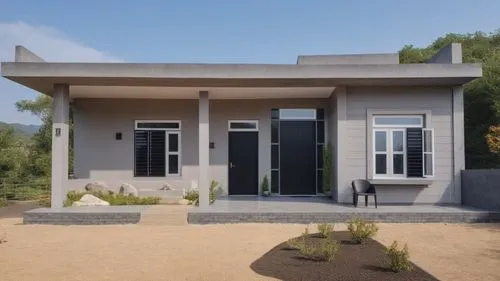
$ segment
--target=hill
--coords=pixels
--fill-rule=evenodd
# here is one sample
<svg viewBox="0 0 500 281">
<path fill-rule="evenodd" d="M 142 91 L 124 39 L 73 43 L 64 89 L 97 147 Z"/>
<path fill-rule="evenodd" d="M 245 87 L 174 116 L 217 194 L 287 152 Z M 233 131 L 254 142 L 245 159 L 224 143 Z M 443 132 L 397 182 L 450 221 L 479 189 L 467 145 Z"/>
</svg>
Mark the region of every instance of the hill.
<svg viewBox="0 0 500 281">
<path fill-rule="evenodd" d="M 13 127 L 16 135 L 24 137 L 30 137 L 38 131 L 40 127 L 39 125 L 29 125 L 17 123 L 8 123 L 0 122 L 0 129 L 2 128 L 9 127 Z"/>
</svg>

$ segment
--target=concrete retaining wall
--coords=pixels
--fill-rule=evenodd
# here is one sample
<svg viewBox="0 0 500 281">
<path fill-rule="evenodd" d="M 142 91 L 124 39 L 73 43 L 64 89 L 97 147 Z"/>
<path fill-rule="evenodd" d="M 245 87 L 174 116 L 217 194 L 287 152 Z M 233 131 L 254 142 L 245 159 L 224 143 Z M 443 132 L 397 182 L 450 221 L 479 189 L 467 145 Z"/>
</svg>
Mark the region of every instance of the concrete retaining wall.
<svg viewBox="0 0 500 281">
<path fill-rule="evenodd" d="M 500 211 L 500 168 L 495 170 L 464 170 L 461 175 L 462 183 L 462 204 L 488 210 Z"/>
</svg>

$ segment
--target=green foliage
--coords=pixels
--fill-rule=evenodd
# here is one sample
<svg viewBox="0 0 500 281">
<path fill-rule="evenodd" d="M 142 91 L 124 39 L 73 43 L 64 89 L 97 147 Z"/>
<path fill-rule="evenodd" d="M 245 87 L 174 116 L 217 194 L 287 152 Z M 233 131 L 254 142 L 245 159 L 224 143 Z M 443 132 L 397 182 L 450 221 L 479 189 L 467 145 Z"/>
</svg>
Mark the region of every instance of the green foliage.
<svg viewBox="0 0 500 281">
<path fill-rule="evenodd" d="M 7 200 L 5 198 L 1 197 L 0 198 L 0 208 L 3 207 L 5 207 L 7 204 Z"/>
<path fill-rule="evenodd" d="M 294 237 L 296 238 L 291 238 L 287 241 L 287 245 L 289 249 L 299 250 L 303 248 L 305 245 L 305 241 L 304 237 Z"/>
<path fill-rule="evenodd" d="M 338 241 L 330 239 L 322 239 L 316 244 L 310 244 L 306 243 L 302 246 L 301 246 L 299 250 L 301 254 L 308 259 L 318 261 L 332 261 L 335 257 L 336 253 L 338 252 L 339 246 Z"/>
<path fill-rule="evenodd" d="M 326 193 L 330 192 L 332 185 L 332 176 L 333 170 L 332 172 L 333 167 L 332 160 L 332 148 L 330 143 L 328 143 L 328 144 L 324 146 L 323 155 L 323 192 Z"/>
<path fill-rule="evenodd" d="M 439 38 L 427 47 L 421 48 L 416 48 L 410 45 L 403 47 L 399 53 L 401 63 L 417 63 L 424 62 L 431 58 L 439 49 L 451 43 L 461 43 L 463 52 L 463 63 L 482 63 L 483 69 L 483 77 L 466 84 L 464 92 L 465 136 L 466 166 L 473 169 L 482 168 L 500 168 L 500 155 L 491 153 L 487 144 L 485 136 L 486 136 L 490 127 L 500 125 L 500 30 L 493 33 L 487 34 L 480 32 L 464 34 L 455 34 L 451 33 Z"/>
<path fill-rule="evenodd" d="M 269 183 L 267 175 L 265 175 L 261 184 L 261 194 L 265 196 L 270 196 Z"/>
<path fill-rule="evenodd" d="M 409 251 L 406 243 L 402 249 L 399 249 L 397 241 L 394 241 L 390 247 L 386 248 L 386 253 L 389 263 L 390 268 L 395 272 L 411 271 L 413 267 L 409 259 Z"/>
<path fill-rule="evenodd" d="M 209 190 L 209 200 L 210 204 L 214 203 L 219 193 L 220 189 L 219 183 L 217 181 L 213 180 L 212 181 Z M 183 198 L 187 200 L 193 205 L 199 205 L 199 194 L 198 190 L 189 190 L 191 191 L 187 191 Z"/>
<path fill-rule="evenodd" d="M 350 232 L 353 239 L 356 243 L 360 244 L 366 242 L 366 240 L 375 236 L 378 230 L 378 227 L 373 223 L 366 222 L 364 219 L 360 218 L 353 218 L 355 219 L 351 219 L 348 223 L 348 231 Z"/>
<path fill-rule="evenodd" d="M 79 201 L 83 195 L 87 194 L 91 194 L 105 201 L 109 202 L 110 205 L 154 205 L 159 204 L 161 197 L 141 197 L 130 195 L 116 194 L 112 193 L 98 192 L 79 192 L 71 191 L 67 193 L 67 198 L 64 203 L 64 206 L 71 206 L 75 201 Z"/>
<path fill-rule="evenodd" d="M 318 224 L 317 228 L 319 233 L 320 233 L 321 237 L 326 238 L 330 238 L 334 229 L 334 225 L 333 224 L 329 224 L 326 223 L 322 224 Z"/>
</svg>

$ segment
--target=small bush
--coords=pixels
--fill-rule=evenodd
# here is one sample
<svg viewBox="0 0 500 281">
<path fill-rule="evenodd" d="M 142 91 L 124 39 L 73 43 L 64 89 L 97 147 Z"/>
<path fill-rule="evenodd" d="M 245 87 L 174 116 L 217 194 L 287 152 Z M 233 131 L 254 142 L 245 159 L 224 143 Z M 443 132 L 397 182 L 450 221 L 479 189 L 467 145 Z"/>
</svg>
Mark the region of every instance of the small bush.
<svg viewBox="0 0 500 281">
<path fill-rule="evenodd" d="M 409 251 L 406 243 L 402 249 L 398 249 L 398 245 L 397 241 L 394 241 L 390 247 L 386 248 L 386 254 L 388 258 L 390 267 L 394 272 L 411 271 L 412 269 L 412 265 L 410 261 L 409 260 Z"/>
<path fill-rule="evenodd" d="M 261 186 L 261 195 L 265 196 L 269 196 L 270 194 L 269 185 L 269 181 L 267 175 L 265 175 L 262 181 Z"/>
<path fill-rule="evenodd" d="M 348 231 L 350 232 L 353 239 L 356 243 L 360 244 L 365 242 L 366 240 L 375 236 L 378 230 L 378 227 L 373 223 L 366 222 L 364 219 L 360 218 L 354 218 L 349 221 L 348 226 Z"/>
<path fill-rule="evenodd" d="M 320 240 L 318 244 L 313 245 L 309 245 L 305 244 L 299 249 L 301 254 L 308 259 L 318 261 L 331 261 L 334 259 L 339 247 L 338 241 L 329 239 L 324 240 Z"/>
<path fill-rule="evenodd" d="M 218 195 L 220 187 L 218 182 L 214 180 L 212 180 L 209 190 L 209 200 L 210 204 L 214 203 Z M 182 197 L 187 200 L 193 205 L 199 205 L 199 191 L 197 190 L 190 190 Z"/>
<path fill-rule="evenodd" d="M 301 237 L 294 237 L 296 238 L 291 238 L 287 241 L 287 245 L 289 249 L 299 250 L 303 248 L 305 244 L 305 240 Z"/>
<path fill-rule="evenodd" d="M 326 238 L 327 238 L 331 237 L 334 227 L 334 225 L 333 224 L 329 224 L 323 223 L 325 224 L 318 224 L 317 229 L 318 227 L 319 234 L 320 232 L 321 237 Z"/>
<path fill-rule="evenodd" d="M 4 198 L 0 198 L 0 208 L 3 207 L 5 207 L 7 204 L 7 200 Z"/>
<path fill-rule="evenodd" d="M 64 206 L 72 206 L 73 202 L 78 201 L 86 194 L 90 194 L 95 196 L 107 202 L 111 205 L 154 205 L 159 204 L 161 197 L 141 197 L 130 195 L 117 194 L 100 192 L 79 192 L 71 191 L 67 193 L 67 198 L 64 203 Z"/>
</svg>

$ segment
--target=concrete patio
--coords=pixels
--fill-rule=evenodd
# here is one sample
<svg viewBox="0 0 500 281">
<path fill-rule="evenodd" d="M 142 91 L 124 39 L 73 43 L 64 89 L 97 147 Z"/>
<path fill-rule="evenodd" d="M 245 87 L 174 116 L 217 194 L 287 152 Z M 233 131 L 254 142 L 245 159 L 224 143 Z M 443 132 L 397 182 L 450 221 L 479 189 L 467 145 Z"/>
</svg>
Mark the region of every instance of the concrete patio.
<svg viewBox="0 0 500 281">
<path fill-rule="evenodd" d="M 242 223 L 255 222 L 278 223 L 310 223 L 333 222 L 344 222 L 353 217 L 362 217 L 373 221 L 397 223 L 434 222 L 491 222 L 500 221 L 500 212 L 483 210 L 467 206 L 413 205 L 379 205 L 377 209 L 370 200 L 368 207 L 364 207 L 364 201 L 361 197 L 357 208 L 351 205 L 336 204 L 326 197 L 291 197 L 277 196 L 273 197 L 245 196 L 232 196 L 218 199 L 215 203 L 208 207 L 202 208 L 191 208 L 188 212 L 188 222 L 194 224 L 219 223 Z"/>
</svg>

